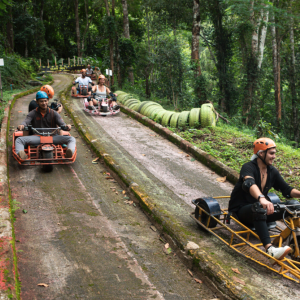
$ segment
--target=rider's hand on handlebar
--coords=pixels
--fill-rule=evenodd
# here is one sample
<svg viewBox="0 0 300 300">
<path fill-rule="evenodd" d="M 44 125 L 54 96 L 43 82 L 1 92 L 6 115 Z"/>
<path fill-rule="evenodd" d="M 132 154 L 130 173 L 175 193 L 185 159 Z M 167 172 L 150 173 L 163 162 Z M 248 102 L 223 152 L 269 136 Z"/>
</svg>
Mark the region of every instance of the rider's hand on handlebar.
<svg viewBox="0 0 300 300">
<path fill-rule="evenodd" d="M 24 129 L 26 127 L 24 125 L 20 125 L 16 128 L 18 128 L 19 131 L 20 129 L 20 131 Z"/>
<path fill-rule="evenodd" d="M 66 126 L 68 131 L 72 130 L 71 129 L 71 125 L 69 124 L 67 125 Z"/>
<path fill-rule="evenodd" d="M 270 215 L 274 213 L 274 207 L 273 203 L 267 200 L 266 198 L 262 197 L 259 200 L 260 204 L 262 205 L 264 209 L 267 209 L 267 215 Z"/>
</svg>

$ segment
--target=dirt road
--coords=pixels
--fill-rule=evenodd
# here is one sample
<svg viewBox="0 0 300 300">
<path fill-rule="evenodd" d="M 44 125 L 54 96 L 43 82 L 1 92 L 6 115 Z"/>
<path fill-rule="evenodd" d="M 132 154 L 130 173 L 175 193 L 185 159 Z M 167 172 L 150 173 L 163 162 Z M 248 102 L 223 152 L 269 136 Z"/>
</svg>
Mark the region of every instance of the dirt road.
<svg viewBox="0 0 300 300">
<path fill-rule="evenodd" d="M 9 159 L 9 173 L 13 199 L 17 201 L 19 208 L 16 213 L 15 231 L 19 273 L 22 286 L 21 299 L 138 299 L 206 299 L 221 298 L 204 283 L 200 284 L 194 281 L 174 252 L 168 255 L 163 252 L 164 241 L 137 205 L 124 203 L 123 187 L 117 182 L 106 179 L 108 170 L 101 163 L 91 164 L 94 156 L 74 129 L 72 133 L 76 138 L 78 151 L 77 160 L 73 165 L 55 166 L 51 173 L 45 173 L 38 167 L 20 167 L 10 154 Z M 12 111 L 11 127 L 12 131 L 26 116 L 29 102 L 35 95 L 29 95 L 18 99 Z M 54 87 L 56 94 L 70 82 L 69 76 L 55 75 Z M 109 127 L 109 118 L 101 119 L 103 128 Z M 125 125 L 118 124 L 114 132 L 117 136 L 120 127 Z M 70 123 L 69 117 L 64 116 L 65 122 Z M 37 286 L 43 282 L 47 287 Z M 123 115 L 119 120 L 126 119 Z"/>
</svg>

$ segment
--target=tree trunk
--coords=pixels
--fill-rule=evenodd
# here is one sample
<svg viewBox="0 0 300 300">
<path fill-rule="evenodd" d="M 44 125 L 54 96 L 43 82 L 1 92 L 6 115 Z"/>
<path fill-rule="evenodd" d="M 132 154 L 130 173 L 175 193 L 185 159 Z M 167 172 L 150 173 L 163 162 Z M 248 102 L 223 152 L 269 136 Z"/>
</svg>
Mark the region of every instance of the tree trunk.
<svg viewBox="0 0 300 300">
<path fill-rule="evenodd" d="M 113 43 L 113 39 L 111 38 L 109 38 L 109 42 L 110 58 L 110 68 L 112 71 L 113 77 L 112 75 L 111 82 L 111 87 L 114 83 L 114 62 L 113 49 L 114 51 Z M 108 0 L 105 0 L 106 11 L 108 16 L 110 16 L 111 15 L 109 9 Z M 112 11 L 114 16 L 114 0 L 113 2 Z"/>
<path fill-rule="evenodd" d="M 7 32 L 7 38 L 8 46 L 7 53 L 13 53 L 14 51 L 14 36 L 13 25 L 13 21 L 12 6 L 9 6 L 9 18 L 6 26 Z"/>
<path fill-rule="evenodd" d="M 89 28 L 89 23 L 88 6 L 88 0 L 84 0 L 85 8 L 86 24 L 86 25 L 82 38 L 81 48 L 81 52 L 84 53 L 85 39 L 85 37 Z"/>
<path fill-rule="evenodd" d="M 294 139 L 296 143 L 296 147 L 298 147 L 299 135 L 298 117 L 297 104 L 296 82 L 295 76 L 296 74 L 295 59 L 294 38 L 294 24 L 293 19 L 291 16 L 290 34 L 291 54 L 291 59 L 290 78 L 290 84 L 292 99 L 292 120 L 294 135 Z"/>
<path fill-rule="evenodd" d="M 120 57 L 118 43 L 118 36 L 117 34 L 115 43 L 116 51 L 116 61 L 117 73 L 117 77 L 118 85 L 121 90 L 122 86 L 122 79 L 120 65 Z"/>
<path fill-rule="evenodd" d="M 271 28 L 272 38 L 272 49 L 273 65 L 274 83 L 275 97 L 276 113 L 276 117 L 277 127 L 281 126 L 280 125 L 281 117 L 281 105 L 280 84 L 280 62 L 278 38 L 278 31 L 274 24 Z M 272 15 L 272 23 L 275 24 L 275 20 L 273 12 Z"/>
<path fill-rule="evenodd" d="M 261 31 L 259 45 L 258 65 L 258 67 L 259 71 L 261 69 L 262 61 L 263 61 L 264 47 L 266 38 L 267 30 L 267 26 L 269 15 L 269 11 L 264 12 L 262 9 L 261 13 L 262 15 L 262 19 L 263 25 Z"/>
<path fill-rule="evenodd" d="M 122 0 L 123 16 L 123 25 L 124 37 L 130 39 L 129 21 L 128 14 L 127 0 Z M 133 67 L 131 66 L 129 67 L 128 68 L 128 76 L 130 81 L 133 86 L 134 84 L 134 80 Z"/>
<path fill-rule="evenodd" d="M 80 31 L 79 24 L 78 7 L 78 0 L 74 0 L 75 8 L 75 17 L 76 29 L 76 33 L 77 45 L 78 57 L 81 57 L 81 53 L 80 40 Z"/>
<path fill-rule="evenodd" d="M 40 20 L 43 21 L 43 17 L 44 5 L 44 0 L 41 0 L 40 15 Z"/>
<path fill-rule="evenodd" d="M 123 23 L 124 37 L 130 39 L 129 22 L 128 13 L 127 0 L 122 0 L 121 3 L 122 1 L 123 15 Z"/>
<path fill-rule="evenodd" d="M 28 48 L 27 39 L 25 42 L 25 53 L 24 54 L 25 58 L 28 58 Z"/>
<path fill-rule="evenodd" d="M 255 14 L 254 5 L 254 1 L 250 1 L 250 8 L 252 12 L 250 20 L 253 27 L 252 37 L 251 44 L 251 50 L 250 54 L 246 55 L 247 85 L 245 89 L 245 93 L 243 107 L 243 113 L 245 124 L 248 125 L 249 119 L 249 113 L 253 104 L 257 87 L 257 82 L 262 62 L 267 28 L 266 24 L 268 21 L 268 16 L 269 12 L 262 9 L 257 17 Z M 261 24 L 262 26 L 260 31 Z"/>
<path fill-rule="evenodd" d="M 195 72 L 195 77 L 197 77 L 201 75 L 201 70 L 199 56 L 199 50 L 200 30 L 200 17 L 199 0 L 194 0 L 193 13 L 193 19 L 192 38 L 192 45 L 191 58 L 196 67 Z"/>
</svg>

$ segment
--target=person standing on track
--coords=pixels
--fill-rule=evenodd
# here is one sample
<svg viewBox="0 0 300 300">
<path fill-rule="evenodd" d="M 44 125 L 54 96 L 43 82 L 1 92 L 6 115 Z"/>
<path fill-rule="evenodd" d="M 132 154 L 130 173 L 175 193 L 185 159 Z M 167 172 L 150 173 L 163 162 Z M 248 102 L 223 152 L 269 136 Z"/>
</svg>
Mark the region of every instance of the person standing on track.
<svg viewBox="0 0 300 300">
<path fill-rule="evenodd" d="M 256 231 L 268 254 L 276 259 L 282 260 L 291 250 L 290 246 L 286 246 L 277 248 L 272 245 L 270 235 L 266 223 L 283 219 L 283 212 L 274 213 L 274 206 L 267 196 L 270 189 L 273 188 L 280 192 L 287 198 L 300 198 L 300 191 L 289 186 L 284 180 L 277 169 L 272 166 L 276 152 L 276 145 L 274 141 L 268 138 L 259 138 L 253 144 L 255 150 L 250 162 L 245 163 L 242 167 L 239 179 L 232 192 L 228 210 L 231 213 L 235 213 L 240 221 L 247 226 L 254 226 Z M 252 205 L 258 201 L 267 211 L 267 214 L 256 213 Z M 295 200 L 289 200 L 284 204 L 300 204 Z"/>
<path fill-rule="evenodd" d="M 113 97 L 113 96 L 117 96 L 117 94 L 113 94 L 108 87 L 105 86 L 105 81 L 106 79 L 104 75 L 100 75 L 98 78 L 98 84 L 92 88 L 92 93 L 101 98 L 106 98 L 108 94 Z M 89 100 L 89 104 L 88 109 L 93 110 L 95 110 L 94 104 L 95 105 L 99 104 L 98 103 L 96 100 L 89 97 L 88 100 Z M 114 99 L 112 102 L 112 109 L 115 111 L 119 109 L 119 107 Z"/>
<path fill-rule="evenodd" d="M 52 99 L 54 95 L 54 89 L 49 85 L 45 85 L 41 87 L 40 91 L 43 91 L 47 93 L 49 99 Z M 54 110 L 56 110 L 59 114 L 62 112 L 63 106 L 59 103 L 52 102 L 50 106 L 49 107 Z M 38 105 L 35 98 L 34 100 L 31 101 L 29 105 L 28 112 L 29 112 L 37 108 L 38 106 Z"/>
<path fill-rule="evenodd" d="M 57 112 L 53 110 L 48 107 L 48 103 L 49 99 L 47 93 L 42 91 L 38 91 L 36 95 L 36 100 L 38 107 L 30 112 L 29 113 L 26 118 L 18 128 L 19 130 L 23 130 L 26 126 L 31 125 L 35 128 L 54 128 L 57 126 L 66 126 L 71 131 L 71 125 L 66 125 L 62 118 Z M 15 150 L 19 157 L 24 160 L 28 158 L 24 150 L 25 145 L 36 145 L 40 144 L 40 137 L 35 135 L 28 136 L 18 137 L 15 142 Z M 67 144 L 68 149 L 67 149 L 65 158 L 71 158 L 75 150 L 76 145 L 76 141 L 74 137 L 70 136 L 54 135 L 53 138 L 53 144 Z"/>
</svg>

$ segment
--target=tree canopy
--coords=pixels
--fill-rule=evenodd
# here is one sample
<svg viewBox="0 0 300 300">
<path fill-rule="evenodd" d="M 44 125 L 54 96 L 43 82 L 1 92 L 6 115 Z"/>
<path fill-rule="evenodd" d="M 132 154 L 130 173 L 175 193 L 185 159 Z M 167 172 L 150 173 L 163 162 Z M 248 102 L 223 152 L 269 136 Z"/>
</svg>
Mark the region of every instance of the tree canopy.
<svg viewBox="0 0 300 300">
<path fill-rule="evenodd" d="M 134 92 L 145 98 L 160 99 L 170 108 L 177 110 L 183 110 L 199 106 L 206 101 L 211 101 L 218 112 L 227 117 L 237 125 L 254 127 L 258 124 L 266 124 L 276 132 L 285 136 L 298 146 L 299 138 L 299 94 L 300 76 L 298 70 L 300 62 L 299 16 L 300 2 L 295 0 L 180 0 L 59 0 L 2 0 L 0 4 L 0 52 L 8 57 L 14 55 L 27 59 L 42 60 L 44 65 L 47 59 L 53 60 L 54 56 L 65 59 L 78 56 L 95 66 L 99 67 L 102 72 L 107 68 L 113 69 L 114 79 L 113 86 Z"/>
</svg>

